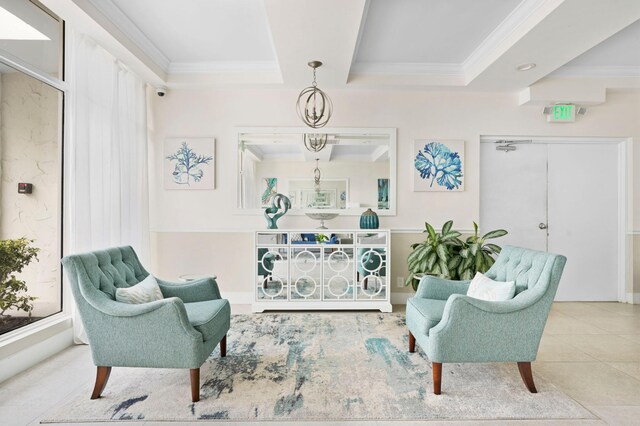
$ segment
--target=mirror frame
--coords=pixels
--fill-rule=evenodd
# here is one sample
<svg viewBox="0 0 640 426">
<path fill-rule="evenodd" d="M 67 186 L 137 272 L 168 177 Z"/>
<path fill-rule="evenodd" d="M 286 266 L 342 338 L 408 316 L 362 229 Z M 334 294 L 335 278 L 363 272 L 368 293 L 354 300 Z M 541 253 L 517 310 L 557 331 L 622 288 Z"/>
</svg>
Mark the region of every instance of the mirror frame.
<svg viewBox="0 0 640 426">
<path fill-rule="evenodd" d="M 341 127 L 314 129 L 307 127 L 236 127 L 236 181 L 236 215 L 263 215 L 264 209 L 260 208 L 252 209 L 240 208 L 241 192 L 241 180 L 240 176 L 241 164 L 241 159 L 239 146 L 241 141 L 241 136 L 245 134 L 281 134 L 285 135 L 294 134 L 315 133 L 367 135 L 367 134 L 388 135 L 389 139 L 389 173 L 390 185 L 389 189 L 390 203 L 389 209 L 385 210 L 371 207 L 379 216 L 396 216 L 397 204 L 397 128 L 379 128 L 365 127 L 361 128 Z M 303 216 L 307 213 L 315 212 L 336 213 L 347 216 L 360 216 L 368 207 L 357 207 L 359 208 L 310 210 L 296 209 L 289 210 L 288 215 Z"/>
</svg>

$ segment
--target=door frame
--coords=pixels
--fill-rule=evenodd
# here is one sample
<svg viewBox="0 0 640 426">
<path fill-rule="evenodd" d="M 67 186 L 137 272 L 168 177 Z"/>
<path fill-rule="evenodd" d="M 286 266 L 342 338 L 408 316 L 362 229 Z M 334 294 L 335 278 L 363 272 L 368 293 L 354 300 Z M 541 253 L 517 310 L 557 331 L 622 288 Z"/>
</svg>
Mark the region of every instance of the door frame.
<svg viewBox="0 0 640 426">
<path fill-rule="evenodd" d="M 618 231 L 617 235 L 618 253 L 618 271 L 617 294 L 618 302 L 633 303 L 633 291 L 627 292 L 627 281 L 631 275 L 632 259 L 628 259 L 628 236 L 631 235 L 629 221 L 633 212 L 628 210 L 632 209 L 633 173 L 632 161 L 633 153 L 633 137 L 591 137 L 561 136 L 534 136 L 492 135 L 480 135 L 480 143 L 494 143 L 499 140 L 522 141 L 529 141 L 533 144 L 615 144 L 618 148 Z M 482 157 L 479 156 L 480 170 L 482 167 Z"/>
</svg>

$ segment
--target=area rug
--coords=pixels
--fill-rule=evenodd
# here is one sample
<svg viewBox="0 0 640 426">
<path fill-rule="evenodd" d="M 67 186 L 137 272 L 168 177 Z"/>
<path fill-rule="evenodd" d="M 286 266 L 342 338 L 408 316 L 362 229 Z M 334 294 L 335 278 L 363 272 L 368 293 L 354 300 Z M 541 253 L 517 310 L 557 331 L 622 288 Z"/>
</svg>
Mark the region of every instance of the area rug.
<svg viewBox="0 0 640 426">
<path fill-rule="evenodd" d="M 530 394 L 524 387 L 515 364 L 444 364 L 441 396 L 432 394 L 432 373 L 429 361 L 421 349 L 410 355 L 407 350 L 407 332 L 403 315 L 372 313 L 287 313 L 274 314 L 233 315 L 228 338 L 227 358 L 220 358 L 217 348 L 201 369 L 201 402 L 191 403 L 188 370 L 114 368 L 102 397 L 91 402 L 89 386 L 84 394 L 46 417 L 43 423 L 68 422 L 92 422 L 122 420 L 167 421 L 230 420 L 410 420 L 479 419 L 559 419 L 595 418 L 590 412 L 539 376 L 535 377 L 539 394 Z"/>
</svg>

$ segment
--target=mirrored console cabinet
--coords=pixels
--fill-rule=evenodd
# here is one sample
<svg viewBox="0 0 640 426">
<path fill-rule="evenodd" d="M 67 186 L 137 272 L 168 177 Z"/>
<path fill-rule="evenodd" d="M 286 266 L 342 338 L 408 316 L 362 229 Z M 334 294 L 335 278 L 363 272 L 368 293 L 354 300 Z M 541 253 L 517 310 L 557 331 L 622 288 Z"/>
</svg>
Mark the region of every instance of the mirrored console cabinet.
<svg viewBox="0 0 640 426">
<path fill-rule="evenodd" d="M 364 309 L 391 312 L 390 293 L 390 230 L 316 230 L 287 230 L 259 231 L 255 233 L 254 272 L 255 299 L 251 309 L 255 312 L 262 312 L 266 310 L 313 310 Z"/>
</svg>

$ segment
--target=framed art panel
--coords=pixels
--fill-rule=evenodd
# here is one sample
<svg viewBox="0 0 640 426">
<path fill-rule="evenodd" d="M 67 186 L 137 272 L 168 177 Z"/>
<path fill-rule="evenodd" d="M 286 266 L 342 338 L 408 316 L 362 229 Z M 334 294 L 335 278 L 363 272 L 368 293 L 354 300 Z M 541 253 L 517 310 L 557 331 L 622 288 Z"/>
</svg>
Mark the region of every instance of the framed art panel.
<svg viewBox="0 0 640 426">
<path fill-rule="evenodd" d="M 414 141 L 413 158 L 413 177 L 414 191 L 464 191 L 464 140 L 444 140 L 422 139 Z"/>
<path fill-rule="evenodd" d="M 308 208 L 336 208 L 336 196 L 337 192 L 336 189 L 327 189 L 318 191 L 311 189 L 308 190 L 302 190 L 302 197 L 303 207 Z"/>
<path fill-rule="evenodd" d="M 163 179 L 165 189 L 176 189 L 180 190 L 195 189 L 215 189 L 215 139 L 211 138 L 167 138 L 164 142 L 164 156 Z"/>
</svg>

